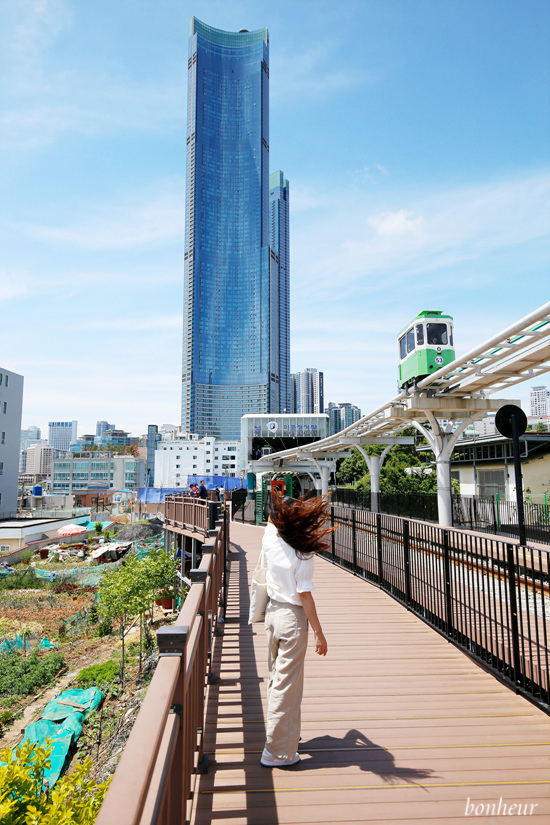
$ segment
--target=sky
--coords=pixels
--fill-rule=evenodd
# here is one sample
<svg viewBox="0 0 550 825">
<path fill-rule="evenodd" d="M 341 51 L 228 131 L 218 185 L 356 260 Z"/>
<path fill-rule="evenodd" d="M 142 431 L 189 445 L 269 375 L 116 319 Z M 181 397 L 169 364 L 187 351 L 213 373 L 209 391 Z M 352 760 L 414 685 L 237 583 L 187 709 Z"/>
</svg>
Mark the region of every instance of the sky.
<svg viewBox="0 0 550 825">
<path fill-rule="evenodd" d="M 180 403 L 188 23 L 193 14 L 209 25 L 231 31 L 268 27 L 270 56 L 270 171 L 282 170 L 290 183 L 291 370 L 313 367 L 325 372 L 325 402 L 353 402 L 366 414 L 397 394 L 397 334 L 422 309 L 439 309 L 454 316 L 456 355 L 463 354 L 550 299 L 550 4 L 545 0 L 289 0 L 196 0 L 1 0 L 0 39 L 0 366 L 25 376 L 22 427 L 77 419 L 79 434 L 93 432 L 99 419 L 139 436 L 149 424 L 179 423 Z M 526 383 L 507 394 L 526 403 L 531 384 Z"/>
</svg>

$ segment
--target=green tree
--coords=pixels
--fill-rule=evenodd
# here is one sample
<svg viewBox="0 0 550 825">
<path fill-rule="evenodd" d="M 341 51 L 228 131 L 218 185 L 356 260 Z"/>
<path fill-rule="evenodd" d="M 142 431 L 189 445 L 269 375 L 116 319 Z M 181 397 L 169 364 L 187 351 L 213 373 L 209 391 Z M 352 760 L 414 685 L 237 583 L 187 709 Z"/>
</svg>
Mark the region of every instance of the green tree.
<svg viewBox="0 0 550 825">
<path fill-rule="evenodd" d="M 380 488 L 382 492 L 425 493 L 437 493 L 437 481 L 435 471 L 429 472 L 432 459 L 428 454 L 421 460 L 415 450 L 414 445 L 397 445 L 388 452 L 380 473 Z M 361 454 L 355 448 L 352 455 L 343 461 L 337 473 L 337 480 L 341 483 L 351 483 L 354 479 L 358 479 L 357 489 L 367 492 L 371 490 L 371 480 L 364 460 Z M 365 448 L 368 454 L 380 454 L 385 449 L 383 445 L 370 445 Z M 403 431 L 402 435 L 413 435 L 415 431 L 410 429 Z"/>
<path fill-rule="evenodd" d="M 358 450 L 352 449 L 352 455 L 342 461 L 337 471 L 336 476 L 338 483 L 349 484 L 354 483 L 355 480 L 363 478 L 367 473 L 367 468 L 364 458 Z"/>
<path fill-rule="evenodd" d="M 144 612 L 154 599 L 158 591 L 175 585 L 177 562 L 171 554 L 163 550 L 154 550 L 140 561 L 134 554 L 126 556 L 125 563 L 114 571 L 104 575 L 99 586 L 98 612 L 103 619 L 119 623 L 122 646 L 121 677 L 121 685 L 124 689 L 125 653 L 125 631 L 129 620 L 139 614 L 141 619 Z"/>
</svg>

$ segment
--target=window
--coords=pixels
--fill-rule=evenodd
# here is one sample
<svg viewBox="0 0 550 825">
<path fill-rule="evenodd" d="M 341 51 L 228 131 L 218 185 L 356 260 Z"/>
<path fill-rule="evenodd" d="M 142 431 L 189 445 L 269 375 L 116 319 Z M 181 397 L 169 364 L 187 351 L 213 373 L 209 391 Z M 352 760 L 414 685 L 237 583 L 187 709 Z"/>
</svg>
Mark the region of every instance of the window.
<svg viewBox="0 0 550 825">
<path fill-rule="evenodd" d="M 3 414 L 6 414 L 7 412 L 7 401 L 4 401 L 3 404 Z"/>
<path fill-rule="evenodd" d="M 2 475 L 4 471 L 4 462 L 0 462 L 0 475 Z"/>
<path fill-rule="evenodd" d="M 416 324 L 416 342 L 417 346 L 422 346 L 424 343 L 424 332 L 422 324 L 418 324 L 417 326 Z"/>
<path fill-rule="evenodd" d="M 406 356 L 406 338 L 404 335 L 399 341 L 400 358 L 401 360 L 405 358 Z"/>
<path fill-rule="evenodd" d="M 9 377 L 6 373 L 5 378 L 5 384 L 6 388 L 8 385 Z"/>
<path fill-rule="evenodd" d="M 477 470 L 478 492 L 479 496 L 493 498 L 498 492 L 500 499 L 505 499 L 506 495 L 506 477 L 504 469 L 498 470 Z"/>
<path fill-rule="evenodd" d="M 5 431 L 2 431 L 1 436 L 0 442 L 1 444 L 5 444 Z"/>
<path fill-rule="evenodd" d="M 9 545 L 0 545 L 0 553 L 9 552 L 10 548 L 11 549 Z"/>
<path fill-rule="evenodd" d="M 407 349 L 407 354 L 414 350 L 415 344 L 414 328 L 412 328 L 406 333 Z"/>
<path fill-rule="evenodd" d="M 428 345 L 447 345 L 448 340 L 447 335 L 447 327 L 445 323 L 427 323 L 427 341 Z"/>
</svg>

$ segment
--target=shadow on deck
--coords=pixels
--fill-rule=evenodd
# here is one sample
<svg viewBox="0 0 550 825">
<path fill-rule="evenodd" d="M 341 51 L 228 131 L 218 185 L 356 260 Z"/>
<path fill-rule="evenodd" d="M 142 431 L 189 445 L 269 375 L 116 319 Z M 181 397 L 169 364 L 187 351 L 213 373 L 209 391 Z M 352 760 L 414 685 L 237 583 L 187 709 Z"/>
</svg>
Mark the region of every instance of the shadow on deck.
<svg viewBox="0 0 550 825">
<path fill-rule="evenodd" d="M 311 647 L 307 655 L 299 765 L 286 769 L 265 769 L 259 761 L 265 738 L 265 688 L 267 656 L 263 625 L 247 625 L 250 576 L 259 553 L 263 529 L 232 523 L 227 613 L 223 636 L 215 639 L 211 665 L 218 678 L 208 691 L 204 747 L 209 756 L 209 773 L 195 776 L 190 816 L 192 824 L 221 823 L 264 825 L 300 823 L 462 823 L 467 815 L 486 817 L 485 821 L 515 821 L 513 816 L 529 814 L 531 823 L 547 823 L 550 816 L 550 718 L 507 688 L 381 590 L 322 559 L 316 560 L 316 602 L 330 650 L 326 658 L 317 657 Z"/>
</svg>

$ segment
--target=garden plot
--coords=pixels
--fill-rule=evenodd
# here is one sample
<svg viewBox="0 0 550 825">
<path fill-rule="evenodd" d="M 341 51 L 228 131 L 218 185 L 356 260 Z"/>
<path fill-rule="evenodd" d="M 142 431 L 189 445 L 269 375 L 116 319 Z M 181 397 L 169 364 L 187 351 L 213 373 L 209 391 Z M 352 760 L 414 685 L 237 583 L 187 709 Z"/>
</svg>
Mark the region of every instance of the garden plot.
<svg viewBox="0 0 550 825">
<path fill-rule="evenodd" d="M 5 638 L 28 630 L 37 636 L 57 637 L 65 622 L 78 613 L 90 608 L 94 599 L 94 588 L 75 588 L 73 592 L 57 592 L 50 590 L 8 590 L 0 592 L 0 637 Z"/>
</svg>

